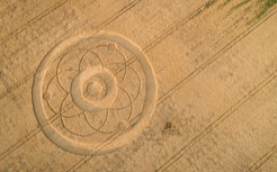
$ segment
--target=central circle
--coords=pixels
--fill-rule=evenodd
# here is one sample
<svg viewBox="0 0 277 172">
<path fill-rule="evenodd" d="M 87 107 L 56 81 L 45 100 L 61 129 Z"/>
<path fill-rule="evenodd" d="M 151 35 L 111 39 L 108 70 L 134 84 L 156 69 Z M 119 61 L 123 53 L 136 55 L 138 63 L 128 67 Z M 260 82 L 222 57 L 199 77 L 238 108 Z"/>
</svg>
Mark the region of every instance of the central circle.
<svg viewBox="0 0 277 172">
<path fill-rule="evenodd" d="M 103 89 L 100 83 L 96 81 L 92 81 L 94 82 L 89 83 L 87 87 L 87 91 L 90 96 L 94 97 L 98 97 L 98 96 L 102 91 Z"/>
<path fill-rule="evenodd" d="M 97 78 L 97 79 L 94 80 L 89 82 L 88 83 L 86 87 L 86 93 L 90 99 L 94 99 L 98 100 L 104 98 L 104 97 L 106 93 L 106 86 L 105 82 Z"/>
<path fill-rule="evenodd" d="M 117 96 L 117 83 L 116 79 L 111 72 L 107 69 L 101 66 L 97 66 L 92 68 L 88 68 L 80 73 L 73 79 L 71 87 L 71 95 L 74 103 L 80 108 L 87 111 L 92 111 L 110 108 L 114 102 Z"/>
</svg>

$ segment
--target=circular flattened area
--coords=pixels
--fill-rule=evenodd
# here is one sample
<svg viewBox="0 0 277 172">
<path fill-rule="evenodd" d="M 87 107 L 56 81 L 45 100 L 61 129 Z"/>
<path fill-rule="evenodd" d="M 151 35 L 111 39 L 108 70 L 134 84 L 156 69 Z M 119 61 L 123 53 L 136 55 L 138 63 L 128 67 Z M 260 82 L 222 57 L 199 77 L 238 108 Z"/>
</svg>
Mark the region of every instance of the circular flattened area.
<svg viewBox="0 0 277 172">
<path fill-rule="evenodd" d="M 157 99 L 157 86 L 154 73 L 151 65 L 146 57 L 136 45 L 122 36 L 110 33 L 99 32 L 95 34 L 81 35 L 67 39 L 56 46 L 48 52 L 41 62 L 36 72 L 33 87 L 33 103 L 36 117 L 46 137 L 59 147 L 66 151 L 84 155 L 101 154 L 118 149 L 134 139 L 141 133 L 144 127 L 148 125 L 155 107 Z"/>
<path fill-rule="evenodd" d="M 81 72 L 73 79 L 71 88 L 71 92 L 72 98 L 75 104 L 81 109 L 87 111 L 93 111 L 107 109 L 111 107 L 115 100 L 117 95 L 117 82 L 115 78 L 111 72 L 107 69 L 101 66 L 94 67 L 88 68 Z"/>
</svg>

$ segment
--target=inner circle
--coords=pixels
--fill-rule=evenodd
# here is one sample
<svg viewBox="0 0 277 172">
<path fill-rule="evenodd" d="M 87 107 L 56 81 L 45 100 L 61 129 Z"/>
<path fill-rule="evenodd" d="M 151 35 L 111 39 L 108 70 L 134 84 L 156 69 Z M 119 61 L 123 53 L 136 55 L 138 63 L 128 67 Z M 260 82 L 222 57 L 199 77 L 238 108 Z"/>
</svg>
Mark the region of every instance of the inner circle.
<svg viewBox="0 0 277 172">
<path fill-rule="evenodd" d="M 77 75 L 73 80 L 71 87 L 71 95 L 74 103 L 80 108 L 87 111 L 92 111 L 110 108 L 114 102 L 117 96 L 117 82 L 115 76 L 107 69 L 101 66 L 97 66 L 92 68 L 88 68 Z"/>
<path fill-rule="evenodd" d="M 106 94 L 107 90 L 107 86 L 105 82 L 106 81 L 104 81 L 97 77 L 95 79 L 95 77 L 91 79 L 86 83 L 88 84 L 85 84 L 85 89 L 83 90 L 85 90 L 83 94 L 89 99 L 96 100 L 100 100 L 104 98 Z"/>
</svg>

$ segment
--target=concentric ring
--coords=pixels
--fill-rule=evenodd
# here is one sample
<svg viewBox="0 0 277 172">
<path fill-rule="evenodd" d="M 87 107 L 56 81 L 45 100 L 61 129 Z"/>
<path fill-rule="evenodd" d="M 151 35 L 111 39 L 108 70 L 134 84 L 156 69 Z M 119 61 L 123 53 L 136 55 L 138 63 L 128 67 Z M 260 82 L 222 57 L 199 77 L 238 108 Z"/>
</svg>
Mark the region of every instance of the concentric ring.
<svg viewBox="0 0 277 172">
<path fill-rule="evenodd" d="M 36 117 L 45 135 L 55 144 L 64 150 L 70 152 L 83 155 L 102 154 L 112 151 L 125 145 L 141 133 L 144 127 L 146 127 L 151 119 L 153 111 L 154 111 L 157 99 L 157 85 L 152 67 L 148 60 L 139 48 L 135 44 L 123 37 L 115 34 L 103 32 L 97 32 L 99 33 L 91 34 L 81 35 L 67 39 L 54 47 L 44 58 L 37 69 L 34 79 L 33 88 L 33 104 Z M 123 47 L 138 61 L 143 71 L 145 79 L 145 97 L 142 111 L 140 112 L 141 116 L 137 123 L 126 126 L 124 130 L 121 130 L 107 140 L 99 144 L 89 143 L 85 143 L 73 140 L 53 125 L 48 119 L 44 105 L 43 94 L 44 96 L 43 88 L 45 77 L 49 66 L 68 48 L 86 40 L 86 39 L 107 40 L 115 43 Z M 76 87 L 78 87 L 78 83 L 76 80 Z M 96 107 L 103 106 L 98 104 Z M 81 108 L 84 105 L 80 104 Z M 86 110 L 93 110 L 90 108 Z"/>
<path fill-rule="evenodd" d="M 72 82 L 71 91 L 72 98 L 75 104 L 82 109 L 87 111 L 102 110 L 110 107 L 115 100 L 117 95 L 117 88 L 116 81 L 115 77 L 113 77 L 111 72 L 108 70 L 100 66 L 96 66 L 96 67 L 86 69 L 77 75 Z M 103 79 L 106 86 L 105 97 L 100 100 L 92 100 L 88 99 L 84 96 L 85 92 L 83 86 L 83 84 L 87 81 L 93 77 L 99 77 Z"/>
</svg>

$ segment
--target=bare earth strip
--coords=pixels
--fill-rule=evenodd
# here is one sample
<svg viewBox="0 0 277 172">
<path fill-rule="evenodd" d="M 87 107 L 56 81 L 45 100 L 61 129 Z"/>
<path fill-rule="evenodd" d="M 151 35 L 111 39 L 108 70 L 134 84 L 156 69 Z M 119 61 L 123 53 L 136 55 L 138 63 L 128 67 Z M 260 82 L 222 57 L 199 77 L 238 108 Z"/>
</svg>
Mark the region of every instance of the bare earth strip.
<svg viewBox="0 0 277 172">
<path fill-rule="evenodd" d="M 267 168 L 267 171 L 273 171 L 275 167 L 271 164 L 272 160 L 273 162 L 275 157 L 276 160 L 277 147 L 276 145 L 274 146 L 259 159 L 258 160 L 258 161 L 251 166 L 247 171 L 247 172 L 262 171 Z M 272 165 L 272 167 L 269 166 Z"/>
</svg>

